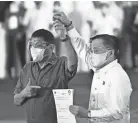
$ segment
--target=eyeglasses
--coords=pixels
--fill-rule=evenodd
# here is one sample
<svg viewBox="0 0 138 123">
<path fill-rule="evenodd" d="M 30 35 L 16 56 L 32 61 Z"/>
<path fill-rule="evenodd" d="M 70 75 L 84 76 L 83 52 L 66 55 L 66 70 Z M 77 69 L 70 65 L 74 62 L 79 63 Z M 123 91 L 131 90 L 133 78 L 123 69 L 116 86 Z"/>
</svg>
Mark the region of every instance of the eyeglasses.
<svg viewBox="0 0 138 123">
<path fill-rule="evenodd" d="M 29 47 L 39 48 L 43 49 L 47 48 L 45 47 L 48 46 L 48 43 L 42 40 L 31 40 L 31 38 L 28 42 Z"/>
<path fill-rule="evenodd" d="M 107 49 L 100 47 L 95 47 L 92 49 L 91 47 L 87 47 L 87 50 L 85 58 L 86 63 L 88 63 L 88 60 L 92 53 L 95 54 L 102 54 L 108 51 L 112 51 L 114 49 L 106 48 Z"/>
<path fill-rule="evenodd" d="M 113 49 L 107 48 L 106 49 L 102 47 L 94 47 L 93 49 L 90 47 L 87 48 L 87 53 L 90 54 L 92 53 L 97 54 L 102 54 L 110 50 L 111 50 Z"/>
</svg>

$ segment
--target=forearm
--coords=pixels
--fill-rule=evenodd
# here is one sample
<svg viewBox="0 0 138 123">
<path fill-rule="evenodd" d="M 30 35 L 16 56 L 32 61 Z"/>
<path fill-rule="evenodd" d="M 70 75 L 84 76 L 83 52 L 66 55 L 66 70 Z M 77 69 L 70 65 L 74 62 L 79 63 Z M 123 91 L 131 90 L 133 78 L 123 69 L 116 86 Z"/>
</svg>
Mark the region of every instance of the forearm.
<svg viewBox="0 0 138 123">
<path fill-rule="evenodd" d="M 118 120 L 122 118 L 122 114 L 120 113 L 116 110 L 108 109 L 104 108 L 100 110 L 90 110 L 90 117 L 92 120 L 103 121 L 101 122 L 109 121 Z"/>
<path fill-rule="evenodd" d="M 64 47 L 65 47 L 66 56 L 68 60 L 67 64 L 68 68 L 68 69 L 71 73 L 74 69 L 74 67 L 78 62 L 78 58 L 76 53 L 71 43 L 70 39 L 69 38 L 66 42 L 62 42 Z"/>
<path fill-rule="evenodd" d="M 24 100 L 25 100 L 25 96 L 21 93 L 17 94 L 15 94 L 14 97 L 14 104 L 18 106 L 21 106 Z"/>
</svg>

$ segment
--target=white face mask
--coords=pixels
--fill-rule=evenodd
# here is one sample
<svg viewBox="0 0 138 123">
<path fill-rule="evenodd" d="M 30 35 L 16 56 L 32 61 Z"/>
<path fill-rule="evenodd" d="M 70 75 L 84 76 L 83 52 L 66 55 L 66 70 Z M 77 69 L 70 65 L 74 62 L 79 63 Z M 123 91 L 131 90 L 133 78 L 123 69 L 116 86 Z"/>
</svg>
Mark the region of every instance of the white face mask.
<svg viewBox="0 0 138 123">
<path fill-rule="evenodd" d="M 31 55 L 33 59 L 34 62 L 38 62 L 42 60 L 43 58 L 45 49 L 43 49 L 31 47 L 31 49 L 30 47 Z"/>
<path fill-rule="evenodd" d="M 104 53 L 100 54 L 96 54 L 92 53 L 88 56 L 88 65 L 90 69 L 97 68 L 99 68 L 105 64 L 108 58 L 107 59 L 107 54 L 112 50 L 108 51 Z"/>
</svg>

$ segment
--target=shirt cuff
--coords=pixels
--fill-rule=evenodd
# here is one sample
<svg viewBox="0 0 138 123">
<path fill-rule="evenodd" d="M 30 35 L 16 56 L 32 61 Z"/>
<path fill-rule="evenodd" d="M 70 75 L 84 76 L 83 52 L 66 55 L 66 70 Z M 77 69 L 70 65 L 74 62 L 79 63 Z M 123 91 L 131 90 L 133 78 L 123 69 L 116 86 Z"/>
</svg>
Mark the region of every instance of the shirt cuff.
<svg viewBox="0 0 138 123">
<path fill-rule="evenodd" d="M 102 117 L 109 116 L 110 115 L 108 111 L 105 109 L 106 110 L 102 109 L 100 110 L 90 110 L 90 116 L 91 118 L 96 117 Z"/>
</svg>

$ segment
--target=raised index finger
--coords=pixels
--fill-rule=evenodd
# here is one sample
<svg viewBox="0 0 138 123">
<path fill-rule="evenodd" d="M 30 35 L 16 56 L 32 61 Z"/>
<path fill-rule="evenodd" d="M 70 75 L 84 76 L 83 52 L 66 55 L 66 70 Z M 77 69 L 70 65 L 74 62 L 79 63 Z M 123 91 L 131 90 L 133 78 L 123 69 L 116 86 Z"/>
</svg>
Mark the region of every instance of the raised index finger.
<svg viewBox="0 0 138 123">
<path fill-rule="evenodd" d="M 39 86 L 29 86 L 32 88 L 42 88 Z"/>
</svg>

